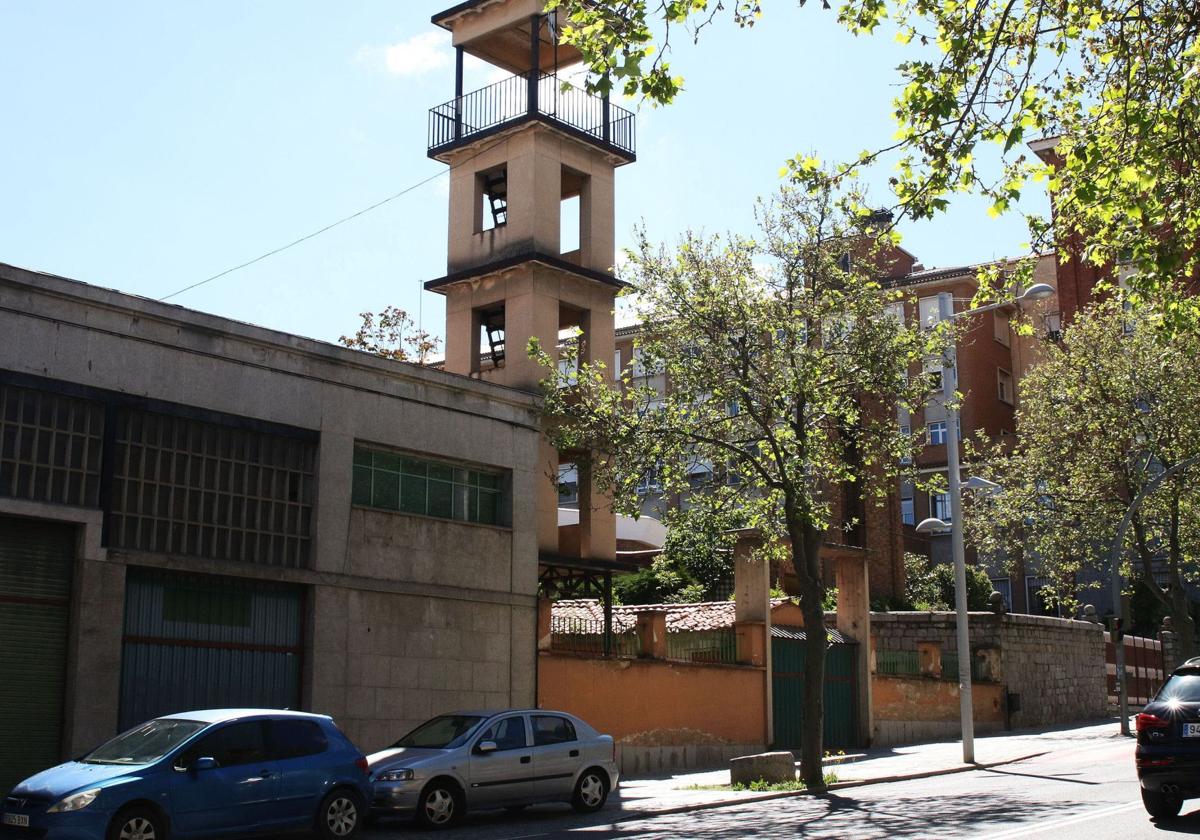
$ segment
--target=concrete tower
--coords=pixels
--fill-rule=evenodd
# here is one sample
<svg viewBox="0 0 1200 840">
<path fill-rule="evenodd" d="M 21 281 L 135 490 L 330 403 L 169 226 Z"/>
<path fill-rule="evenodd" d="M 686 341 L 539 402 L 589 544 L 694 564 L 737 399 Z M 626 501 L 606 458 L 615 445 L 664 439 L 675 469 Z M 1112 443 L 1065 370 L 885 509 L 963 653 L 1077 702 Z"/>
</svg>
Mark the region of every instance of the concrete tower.
<svg viewBox="0 0 1200 840">
<path fill-rule="evenodd" d="M 634 114 L 561 82 L 558 71 L 579 61 L 578 52 L 558 45 L 555 18 L 541 13 L 545 0 L 471 0 L 433 16 L 432 22 L 452 32 L 457 58 L 455 99 L 430 110 L 428 155 L 451 166 L 447 275 L 424 285 L 446 297 L 446 370 L 525 390 L 538 390 L 547 372 L 526 356 L 530 337 L 555 354 L 565 330 L 580 329 L 580 359 L 605 361 L 612 373 L 614 354 L 614 297 L 623 284 L 614 277 L 614 170 L 634 160 Z M 611 561 L 615 558 L 615 523 L 609 504 L 594 493 L 586 476 L 580 473 L 580 526 L 558 529 L 558 496 L 552 479 L 560 461 L 576 461 L 571 453 L 558 453 L 544 441 L 541 455 L 546 481 L 539 484 L 537 503 L 539 553 L 546 568 L 567 559 Z M 462 63 L 466 52 L 515 75 L 469 94 L 462 91 Z"/>
</svg>

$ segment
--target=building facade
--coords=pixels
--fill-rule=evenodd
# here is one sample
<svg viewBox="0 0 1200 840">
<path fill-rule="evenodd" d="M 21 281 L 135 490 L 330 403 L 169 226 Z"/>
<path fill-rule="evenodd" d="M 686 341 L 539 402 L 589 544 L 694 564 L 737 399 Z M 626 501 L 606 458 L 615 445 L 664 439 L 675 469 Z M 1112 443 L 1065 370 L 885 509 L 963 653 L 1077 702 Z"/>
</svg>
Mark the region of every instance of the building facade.
<svg viewBox="0 0 1200 840">
<path fill-rule="evenodd" d="M 1036 362 L 1046 341 L 1056 340 L 1061 328 L 1061 314 L 1056 297 L 1040 301 L 1018 304 L 984 313 L 968 321 L 956 345 L 957 389 L 963 395 L 960 410 L 960 439 L 996 443 L 1015 442 L 1020 377 Z M 941 269 L 919 269 L 888 282 L 893 287 L 905 290 L 910 302 L 896 309 L 897 317 L 931 326 L 950 314 L 967 311 L 978 289 L 978 273 L 982 264 Z M 915 532 L 915 525 L 930 516 L 949 522 L 951 517 L 948 493 L 931 494 L 904 481 L 900 487 L 900 514 L 906 550 L 927 555 L 936 563 L 951 563 L 950 535 L 924 536 Z M 945 408 L 933 401 L 922 410 L 898 415 L 900 427 L 924 442 L 915 466 L 921 476 L 946 475 L 948 430 Z M 1019 612 L 1043 612 L 1036 594 L 1043 585 L 1041 579 L 1020 569 L 1009 575 L 998 565 L 988 571 L 1009 609 Z M 1054 256 L 1040 257 L 1031 282 L 1056 286 Z M 1018 319 L 1028 320 L 1033 334 L 1021 334 L 1014 326 Z M 968 564 L 978 562 L 973 546 L 965 546 Z M 969 475 L 969 463 L 963 463 L 963 478 Z"/>
<path fill-rule="evenodd" d="M 434 713 L 462 707 L 531 705 L 535 699 L 535 646 L 538 551 L 533 502 L 545 478 L 536 467 L 540 441 L 534 396 L 514 389 L 390 360 L 44 274 L 0 265 L 0 634 L 0 789 L 153 715 L 205 707 L 250 706 L 300 708 L 331 714 L 362 749 L 378 749 Z"/>
</svg>

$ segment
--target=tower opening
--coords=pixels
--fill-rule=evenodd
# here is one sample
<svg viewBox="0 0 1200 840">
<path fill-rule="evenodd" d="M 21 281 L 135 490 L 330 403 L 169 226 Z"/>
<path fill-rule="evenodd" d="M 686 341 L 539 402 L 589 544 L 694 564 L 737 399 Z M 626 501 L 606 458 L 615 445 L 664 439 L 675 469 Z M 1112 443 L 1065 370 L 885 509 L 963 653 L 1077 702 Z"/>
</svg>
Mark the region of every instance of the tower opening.
<svg viewBox="0 0 1200 840">
<path fill-rule="evenodd" d="M 507 222 L 507 168 L 502 166 L 478 174 L 476 180 L 477 203 L 475 232 L 481 232 L 504 226 Z"/>
</svg>

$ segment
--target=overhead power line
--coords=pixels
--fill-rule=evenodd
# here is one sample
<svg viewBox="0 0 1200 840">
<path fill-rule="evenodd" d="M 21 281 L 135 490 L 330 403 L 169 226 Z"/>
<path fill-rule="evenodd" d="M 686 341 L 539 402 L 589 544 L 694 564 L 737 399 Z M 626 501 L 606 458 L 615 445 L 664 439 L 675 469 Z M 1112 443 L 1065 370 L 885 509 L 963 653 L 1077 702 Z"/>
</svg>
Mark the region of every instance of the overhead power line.
<svg viewBox="0 0 1200 840">
<path fill-rule="evenodd" d="M 469 157 L 444 170 L 415 183 L 392 195 L 292 241 L 238 265 L 232 267 L 159 298 L 159 301 L 165 301 L 250 266 L 320 235 L 381 207 L 445 175 L 454 168 L 466 164 L 494 146 L 500 141 L 496 140 L 480 149 Z"/>
</svg>

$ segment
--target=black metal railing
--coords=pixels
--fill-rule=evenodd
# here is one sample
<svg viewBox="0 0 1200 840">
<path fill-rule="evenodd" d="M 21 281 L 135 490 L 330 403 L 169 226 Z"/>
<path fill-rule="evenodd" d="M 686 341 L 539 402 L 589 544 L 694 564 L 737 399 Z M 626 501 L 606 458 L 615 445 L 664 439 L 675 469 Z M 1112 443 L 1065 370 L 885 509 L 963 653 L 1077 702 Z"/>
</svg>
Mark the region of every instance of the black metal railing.
<svg viewBox="0 0 1200 840">
<path fill-rule="evenodd" d="M 536 116 L 545 117 L 628 155 L 634 155 L 636 148 L 635 121 L 633 113 L 561 80 L 553 74 L 540 74 L 536 87 L 530 84 L 530 73 L 513 76 L 430 109 L 428 147 L 431 152 L 492 130 Z"/>
</svg>

